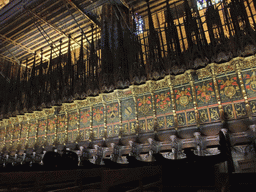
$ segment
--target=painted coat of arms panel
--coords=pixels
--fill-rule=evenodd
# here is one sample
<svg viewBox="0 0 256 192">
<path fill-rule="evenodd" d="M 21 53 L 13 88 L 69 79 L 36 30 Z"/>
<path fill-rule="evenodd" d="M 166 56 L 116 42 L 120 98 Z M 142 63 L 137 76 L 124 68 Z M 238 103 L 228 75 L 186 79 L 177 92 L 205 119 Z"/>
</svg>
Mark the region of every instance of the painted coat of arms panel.
<svg viewBox="0 0 256 192">
<path fill-rule="evenodd" d="M 107 122 L 108 124 L 111 123 L 119 122 L 119 105 L 116 101 L 115 103 L 107 104 Z"/>
<path fill-rule="evenodd" d="M 222 103 L 228 102 L 236 100 L 242 99 L 242 95 L 240 89 L 240 87 L 238 81 L 237 75 L 233 74 L 228 76 L 218 77 L 217 80 L 219 88 L 221 99 Z"/>
<path fill-rule="evenodd" d="M 242 72 L 244 84 L 245 84 L 245 87 L 248 98 L 251 98 L 256 96 L 256 73 L 253 69 L 252 71 L 248 71 Z"/>
<path fill-rule="evenodd" d="M 162 114 L 170 113 L 172 112 L 171 101 L 171 95 L 170 90 L 166 89 L 168 90 L 159 91 L 155 92 L 155 99 L 156 111 L 157 115 Z"/>
<path fill-rule="evenodd" d="M 135 119 L 135 107 L 133 98 L 129 98 L 129 99 L 122 100 L 122 120 L 124 121 L 128 120 L 132 120 Z"/>
<path fill-rule="evenodd" d="M 193 108 L 193 106 L 191 89 L 192 88 L 188 85 L 178 88 L 175 88 L 174 91 L 176 103 L 176 110 L 179 111 Z"/>
<path fill-rule="evenodd" d="M 103 105 L 99 105 L 94 107 L 93 108 L 93 126 L 103 125 L 104 123 L 104 109 Z"/>
<path fill-rule="evenodd" d="M 208 81 L 198 82 L 195 83 L 196 95 L 198 107 L 201 107 L 217 103 L 215 94 L 214 87 L 212 80 L 206 80 Z"/>
<path fill-rule="evenodd" d="M 80 112 L 80 128 L 82 128 L 89 127 L 90 125 L 90 115 L 91 113 L 90 108 L 84 108 L 86 109 L 82 109 Z"/>
<path fill-rule="evenodd" d="M 138 114 L 139 119 L 140 118 L 143 117 L 152 116 L 153 114 L 152 98 L 151 94 L 148 94 L 144 95 L 137 97 Z"/>
</svg>

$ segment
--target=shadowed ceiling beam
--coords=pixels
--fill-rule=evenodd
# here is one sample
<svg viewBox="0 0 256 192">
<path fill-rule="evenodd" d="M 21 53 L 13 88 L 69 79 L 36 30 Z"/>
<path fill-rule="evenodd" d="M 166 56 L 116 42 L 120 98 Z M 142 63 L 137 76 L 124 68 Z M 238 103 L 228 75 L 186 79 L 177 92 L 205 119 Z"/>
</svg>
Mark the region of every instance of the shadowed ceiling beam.
<svg viewBox="0 0 256 192">
<path fill-rule="evenodd" d="M 91 22 L 98 27 L 100 27 L 100 26 L 99 22 L 91 17 L 87 14 L 80 8 L 74 3 L 70 0 L 61 0 L 70 5 L 84 16 Z"/>
<path fill-rule="evenodd" d="M 28 10 L 29 12 L 30 13 L 39 20 L 45 24 L 49 26 L 59 33 L 60 35 L 64 37 L 69 38 L 67 34 L 61 30 L 56 27 L 52 24 L 48 22 L 44 19 L 32 11 L 30 10 Z M 75 42 L 76 44 L 80 46 L 82 44 L 78 42 L 78 41 L 71 37 L 71 40 Z M 85 46 L 83 46 L 85 50 L 89 49 L 84 45 Z"/>
<path fill-rule="evenodd" d="M 12 58 L 8 57 L 4 55 L 0 54 L 0 58 L 1 58 L 8 61 L 13 63 L 17 63 L 17 61 Z"/>
<path fill-rule="evenodd" d="M 34 51 L 18 42 L 7 37 L 1 34 L 0 33 L 0 37 L 3 41 L 7 41 L 6 40 L 10 42 L 12 42 L 10 43 L 16 46 L 18 46 L 29 53 L 35 54 L 34 53 Z M 38 57 L 42 57 L 38 54 L 37 55 Z"/>
</svg>

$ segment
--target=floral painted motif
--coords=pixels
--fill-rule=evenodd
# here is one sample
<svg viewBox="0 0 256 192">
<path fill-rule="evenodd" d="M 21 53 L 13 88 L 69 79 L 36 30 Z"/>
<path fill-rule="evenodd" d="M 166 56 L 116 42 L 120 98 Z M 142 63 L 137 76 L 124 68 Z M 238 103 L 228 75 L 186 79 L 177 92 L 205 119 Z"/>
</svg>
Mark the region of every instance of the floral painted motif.
<svg viewBox="0 0 256 192">
<path fill-rule="evenodd" d="M 142 97 L 137 99 L 138 103 L 138 111 L 144 115 L 148 114 L 148 113 L 152 108 L 152 100 L 151 102 L 152 97 L 150 96 L 145 96 L 145 95 Z"/>
</svg>

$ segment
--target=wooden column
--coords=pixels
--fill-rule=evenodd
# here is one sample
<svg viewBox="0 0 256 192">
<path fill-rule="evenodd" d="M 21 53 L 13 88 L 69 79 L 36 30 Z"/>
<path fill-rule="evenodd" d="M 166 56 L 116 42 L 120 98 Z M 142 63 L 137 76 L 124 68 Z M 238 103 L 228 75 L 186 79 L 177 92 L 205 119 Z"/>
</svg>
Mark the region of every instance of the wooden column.
<svg viewBox="0 0 256 192">
<path fill-rule="evenodd" d="M 20 128 L 18 138 L 17 150 L 19 151 L 21 147 L 20 139 L 21 139 L 22 126 L 23 124 L 22 125 L 23 117 L 22 115 L 18 115 L 19 126 Z"/>
<path fill-rule="evenodd" d="M 89 142 L 92 142 L 93 138 L 94 140 L 93 130 L 92 125 L 93 127 L 93 105 L 90 105 L 90 114 L 91 112 L 90 117 L 90 125 L 89 138 Z"/>
<path fill-rule="evenodd" d="M 131 89 L 133 95 L 133 99 L 135 104 L 135 119 L 136 121 L 135 130 L 137 137 L 140 131 L 138 116 L 138 112 L 137 99 L 137 95 L 136 91 L 137 87 L 133 85 L 132 84 Z"/>
<path fill-rule="evenodd" d="M 64 121 L 65 126 L 65 130 L 64 143 L 64 147 L 68 142 L 68 133 L 69 119 L 69 113 L 67 105 L 64 106 L 65 118 L 65 123 Z"/>
<path fill-rule="evenodd" d="M 235 60 L 236 71 L 239 81 L 241 89 L 242 94 L 244 99 L 245 105 L 246 110 L 248 118 L 251 119 L 252 119 L 251 110 L 251 109 L 248 99 L 244 84 L 242 75 L 241 70 L 241 62 L 243 62 L 243 60 L 239 59 L 237 60 Z"/>
<path fill-rule="evenodd" d="M 178 127 L 178 121 L 176 111 L 175 95 L 174 93 L 173 86 L 173 76 L 169 76 L 171 75 L 167 76 L 167 80 L 169 85 L 169 87 L 171 94 L 171 98 L 172 108 L 174 120 L 174 126 L 177 131 Z"/>
<path fill-rule="evenodd" d="M 196 124 L 198 128 L 200 125 L 200 121 L 198 108 L 196 96 L 196 93 L 194 84 L 194 80 L 193 75 L 195 72 L 196 71 L 190 70 L 188 72 L 190 84 L 192 92 L 193 104 L 194 109 L 195 113 Z"/>
<path fill-rule="evenodd" d="M 212 76 L 215 92 L 217 101 L 220 115 L 221 122 L 222 121 L 224 120 L 224 112 L 220 97 L 220 95 L 217 81 L 216 76 L 215 64 L 210 64 L 211 72 L 212 72 Z"/>
<path fill-rule="evenodd" d="M 80 130 L 80 121 L 81 117 L 80 112 L 80 107 L 77 103 L 76 107 L 77 105 L 77 111 L 78 115 L 77 122 L 77 132 L 78 134 L 75 140 L 76 144 L 78 144 L 81 139 Z"/>
<path fill-rule="evenodd" d="M 27 114 L 27 126 L 28 126 L 26 134 L 25 147 L 25 151 L 28 147 L 28 142 L 29 132 L 31 127 L 30 123 L 30 119 Z"/>
</svg>

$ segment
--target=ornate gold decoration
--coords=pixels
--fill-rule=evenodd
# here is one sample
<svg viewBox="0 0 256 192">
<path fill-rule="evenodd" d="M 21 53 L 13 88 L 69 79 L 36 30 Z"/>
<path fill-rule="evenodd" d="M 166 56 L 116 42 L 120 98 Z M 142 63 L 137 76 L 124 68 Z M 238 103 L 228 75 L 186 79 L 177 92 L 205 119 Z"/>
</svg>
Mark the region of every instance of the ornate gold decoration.
<svg viewBox="0 0 256 192">
<path fill-rule="evenodd" d="M 245 103 L 245 107 L 247 112 L 247 116 L 251 119 L 252 118 L 251 115 L 251 109 L 248 99 L 245 88 L 241 72 L 240 63 L 243 61 L 239 59 L 233 62 L 236 67 L 236 70 L 240 85 L 242 93 Z M 255 88 L 256 86 L 255 86 L 256 84 L 256 79 L 255 74 L 254 72 L 254 77 L 252 79 L 251 86 L 252 84 Z"/>
<path fill-rule="evenodd" d="M 212 108 L 208 109 L 210 110 L 210 116 L 211 120 L 218 120 L 220 117 L 218 112 L 217 109 Z"/>
<path fill-rule="evenodd" d="M 191 75 L 195 73 L 195 72 L 191 70 L 189 71 L 187 71 L 189 79 L 190 79 L 190 84 L 192 92 L 193 103 L 195 114 L 195 122 L 197 125 L 198 126 L 200 125 L 200 121 L 198 109 L 197 103 L 196 94 L 194 83 L 193 76 Z M 192 121 L 192 122 L 189 123 L 194 123 L 193 121 L 191 117 L 190 121 Z"/>
<path fill-rule="evenodd" d="M 175 96 L 173 88 L 173 78 L 174 80 L 173 76 L 169 76 L 171 75 L 167 76 L 167 79 L 168 81 L 171 94 L 171 98 L 172 108 L 174 120 L 174 126 L 176 130 L 178 127 L 178 120 L 176 112 L 176 107 Z"/>
<path fill-rule="evenodd" d="M 218 85 L 216 77 L 216 69 L 215 64 L 210 64 L 209 66 L 211 67 L 212 77 L 214 85 L 215 93 L 218 105 L 220 116 L 221 121 L 225 120 L 224 119 L 224 112 L 220 97 L 219 88 L 218 90 Z"/>
<path fill-rule="evenodd" d="M 211 73 L 208 67 L 202 69 L 200 69 L 196 71 L 196 73 L 198 77 L 199 80 L 211 77 L 212 74 Z"/>
</svg>

